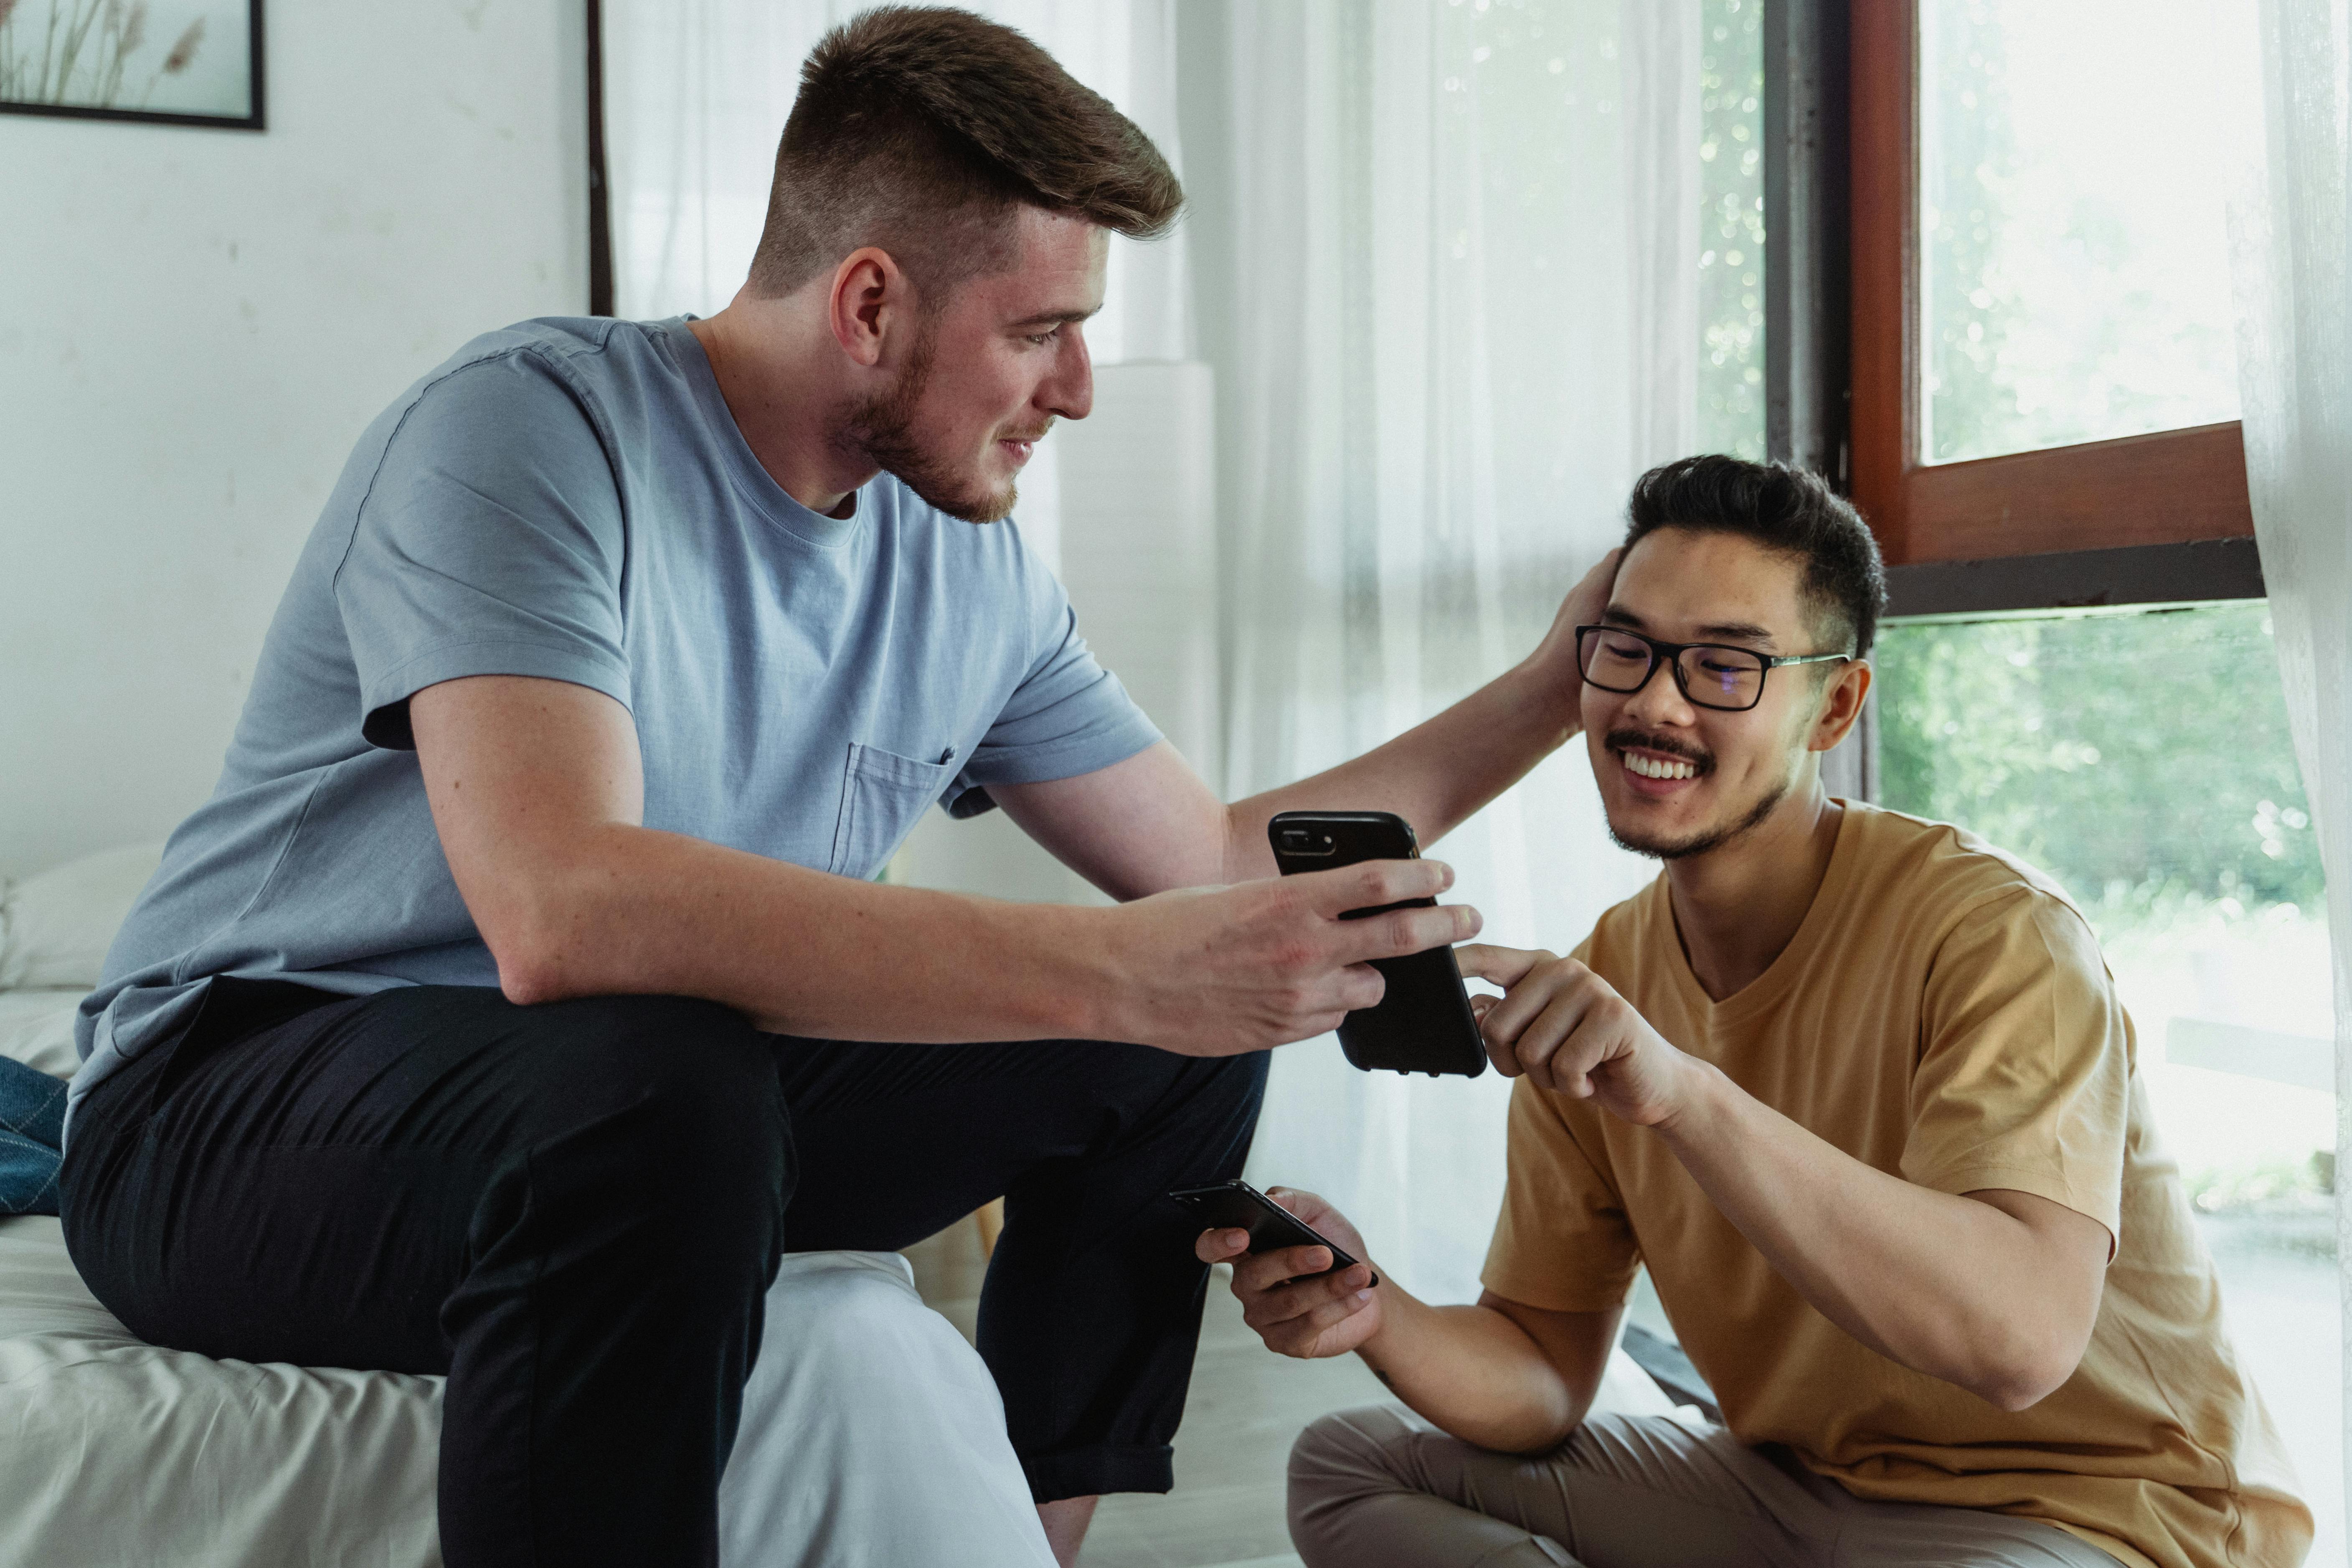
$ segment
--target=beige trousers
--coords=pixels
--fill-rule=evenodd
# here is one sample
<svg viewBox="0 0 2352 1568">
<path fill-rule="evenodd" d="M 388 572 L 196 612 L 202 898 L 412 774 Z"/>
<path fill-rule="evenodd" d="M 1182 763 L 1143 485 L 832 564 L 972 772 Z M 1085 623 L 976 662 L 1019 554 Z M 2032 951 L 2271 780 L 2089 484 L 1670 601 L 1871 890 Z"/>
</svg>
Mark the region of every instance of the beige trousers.
<svg viewBox="0 0 2352 1568">
<path fill-rule="evenodd" d="M 1973 1510 L 1864 1501 L 1793 1465 L 1784 1468 L 1716 1426 L 1668 1416 L 1593 1415 L 1556 1452 L 1532 1458 L 1486 1451 L 1452 1437 L 1400 1405 L 1338 1412 L 1311 1425 L 1295 1444 L 1289 1468 L 1289 1525 L 1307 1568 L 1670 1568 L 1689 1564 L 1766 1568 L 2118 1568 L 2111 1555 L 2047 1522 Z"/>
</svg>

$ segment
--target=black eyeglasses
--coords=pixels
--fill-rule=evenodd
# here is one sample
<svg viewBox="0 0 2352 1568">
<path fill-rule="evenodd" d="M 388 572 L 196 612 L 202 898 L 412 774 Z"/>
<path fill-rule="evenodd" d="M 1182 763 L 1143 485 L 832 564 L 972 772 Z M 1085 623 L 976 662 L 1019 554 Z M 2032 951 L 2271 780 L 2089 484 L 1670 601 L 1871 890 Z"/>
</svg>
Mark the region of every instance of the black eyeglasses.
<svg viewBox="0 0 2352 1568">
<path fill-rule="evenodd" d="M 1853 659 L 1853 655 L 1838 653 L 1801 656 L 1770 656 L 1727 645 L 1668 643 L 1616 626 L 1578 626 L 1580 668 L 1585 680 L 1602 689 L 1629 695 L 1643 689 L 1662 660 L 1671 665 L 1681 694 L 1694 705 L 1719 710 L 1740 711 L 1754 708 L 1760 700 L 1767 673 L 1774 668 Z"/>
</svg>

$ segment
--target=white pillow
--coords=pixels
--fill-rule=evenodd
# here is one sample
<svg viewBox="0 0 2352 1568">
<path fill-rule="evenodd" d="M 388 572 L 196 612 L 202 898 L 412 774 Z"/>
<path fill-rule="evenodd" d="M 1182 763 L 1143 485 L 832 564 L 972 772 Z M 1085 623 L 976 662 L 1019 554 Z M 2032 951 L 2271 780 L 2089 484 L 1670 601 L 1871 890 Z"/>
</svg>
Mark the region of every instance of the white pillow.
<svg viewBox="0 0 2352 1568">
<path fill-rule="evenodd" d="M 100 852 L 20 880 L 0 883 L 0 990 L 41 987 L 94 988 L 100 981 L 105 953 L 134 900 L 156 870 L 163 851 L 161 844 L 144 844 Z"/>
</svg>

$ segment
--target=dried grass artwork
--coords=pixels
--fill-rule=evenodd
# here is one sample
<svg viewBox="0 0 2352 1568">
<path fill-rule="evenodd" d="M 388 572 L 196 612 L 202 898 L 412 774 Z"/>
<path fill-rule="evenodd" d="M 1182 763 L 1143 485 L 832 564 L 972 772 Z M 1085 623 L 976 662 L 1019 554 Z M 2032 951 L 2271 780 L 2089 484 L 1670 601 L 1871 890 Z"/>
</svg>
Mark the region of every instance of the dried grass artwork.
<svg viewBox="0 0 2352 1568">
<path fill-rule="evenodd" d="M 254 129 L 262 129 L 262 0 L 0 0 L 0 111 Z"/>
</svg>

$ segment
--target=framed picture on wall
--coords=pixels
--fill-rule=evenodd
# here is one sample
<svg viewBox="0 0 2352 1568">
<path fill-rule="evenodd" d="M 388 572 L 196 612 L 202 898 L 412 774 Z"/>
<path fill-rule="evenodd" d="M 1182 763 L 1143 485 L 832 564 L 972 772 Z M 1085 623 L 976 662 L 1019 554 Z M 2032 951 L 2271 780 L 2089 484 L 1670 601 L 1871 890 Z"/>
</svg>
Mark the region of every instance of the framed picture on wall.
<svg viewBox="0 0 2352 1568">
<path fill-rule="evenodd" d="M 264 128 L 263 0 L 0 0 L 0 112 L 143 121 L 257 131 Z"/>
</svg>

